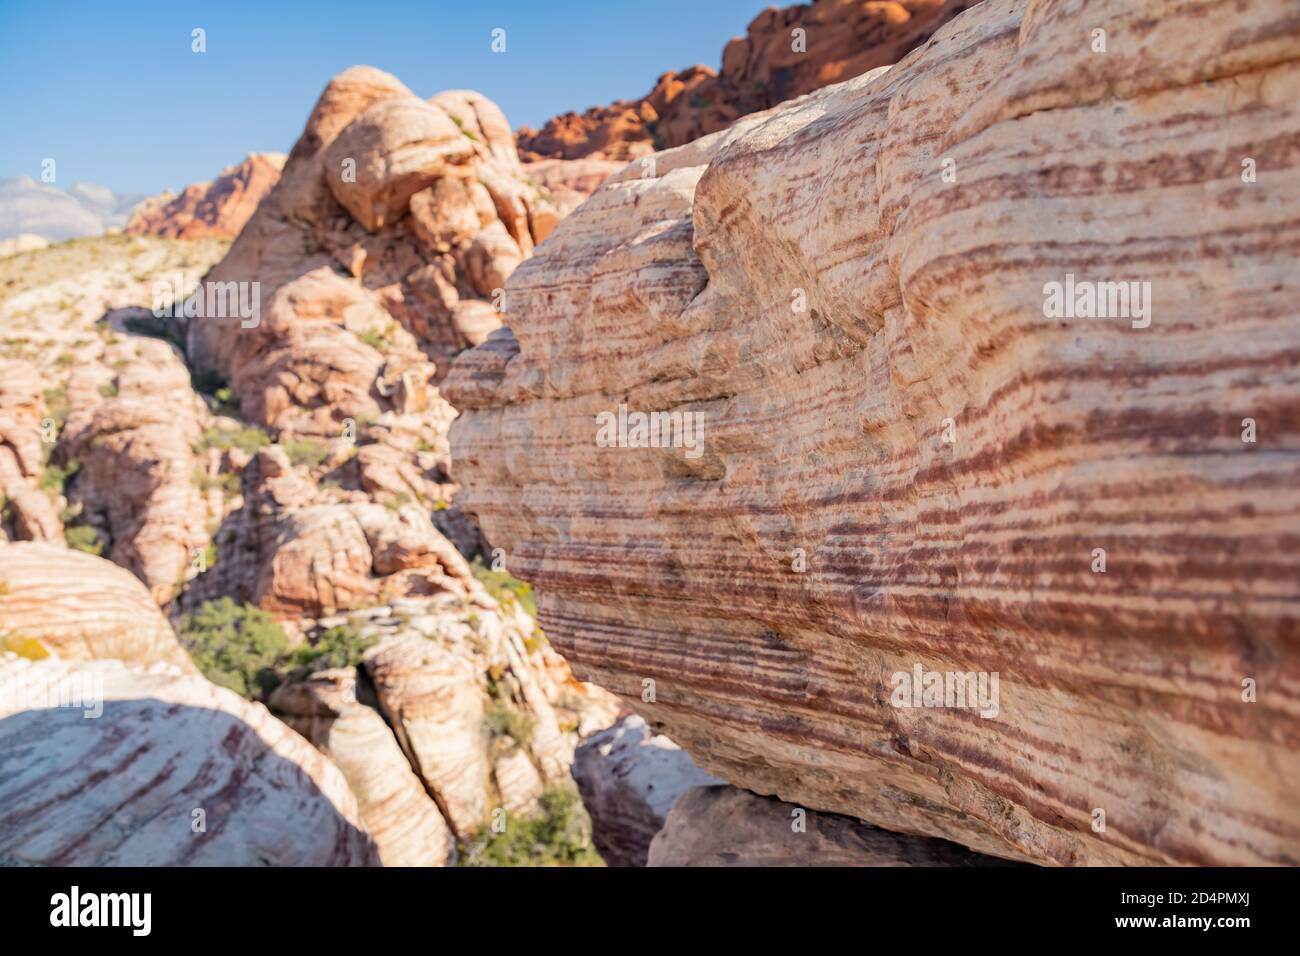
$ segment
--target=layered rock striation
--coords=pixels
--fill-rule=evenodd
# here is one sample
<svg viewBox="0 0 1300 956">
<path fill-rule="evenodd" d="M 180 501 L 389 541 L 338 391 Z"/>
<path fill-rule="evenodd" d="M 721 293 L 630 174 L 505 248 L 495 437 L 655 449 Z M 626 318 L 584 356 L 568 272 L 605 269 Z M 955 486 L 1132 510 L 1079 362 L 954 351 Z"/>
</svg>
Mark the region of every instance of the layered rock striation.
<svg viewBox="0 0 1300 956">
<path fill-rule="evenodd" d="M 451 432 L 459 500 L 540 594 L 540 623 L 580 675 L 614 691 L 712 773 L 759 794 L 1008 857 L 1050 864 L 1300 863 L 1300 627 L 1300 484 L 1300 323 L 1294 262 L 1300 207 L 1300 32 L 1286 2 L 1243 2 L 1228 29 L 1200 2 L 986 0 L 949 23 L 897 65 L 828 88 L 617 173 L 508 282 L 509 326 L 460 359 L 445 388 L 462 413 Z M 680 412 L 703 433 L 604 430 L 622 413 Z"/>
<path fill-rule="evenodd" d="M 377 864 L 375 846 L 362 826 L 354 797 L 338 768 L 260 705 L 164 664 L 128 665 L 119 660 L 34 662 L 0 652 L 0 865 L 87 866 L 349 866 Z"/>
<path fill-rule="evenodd" d="M 0 652 L 9 651 L 29 659 L 53 657 L 74 662 L 111 658 L 141 664 L 166 663 L 185 673 L 197 673 L 167 619 L 161 613 L 145 586 L 126 570 L 93 555 L 47 543 L 0 543 Z"/>
</svg>

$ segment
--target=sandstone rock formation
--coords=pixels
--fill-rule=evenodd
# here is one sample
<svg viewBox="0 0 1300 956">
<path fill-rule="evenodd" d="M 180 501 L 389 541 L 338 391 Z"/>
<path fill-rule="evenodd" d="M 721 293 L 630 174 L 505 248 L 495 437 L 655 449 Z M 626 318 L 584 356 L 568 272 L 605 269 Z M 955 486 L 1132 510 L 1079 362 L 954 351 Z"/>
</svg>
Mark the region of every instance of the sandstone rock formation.
<svg viewBox="0 0 1300 956">
<path fill-rule="evenodd" d="M 608 866 L 645 866 L 651 842 L 663 827 L 670 811 L 680 796 L 693 788 L 719 785 L 724 782 L 698 769 L 687 753 L 662 734 L 652 734 L 642 717 L 630 714 L 608 729 L 586 739 L 576 750 L 572 773 L 592 822 L 594 843 Z"/>
<path fill-rule="evenodd" d="M 1300 128 L 1300 32 L 1287 2 L 1243 2 L 1227 29 L 1189 0 L 1031 3 L 985 0 L 896 65 L 823 90 L 618 174 L 569 217 L 509 281 L 510 325 L 459 361 L 445 389 L 463 413 L 451 430 L 460 503 L 540 594 L 540 623 L 579 675 L 612 690 L 689 751 L 703 768 L 751 791 L 998 855 L 1051 864 L 1300 864 L 1300 672 L 1296 456 L 1300 443 L 1296 239 L 1300 176 L 1293 143 Z M 620 407 L 703 415 L 703 447 L 615 447 L 600 446 L 597 417 Z M 995 706 L 903 693 L 916 671 L 1001 678 Z M 1066 318 L 1052 297 L 1073 281 L 1138 283 L 1107 318 Z M 1096 24 L 1106 25 L 1107 53 L 1094 52 Z"/>
<path fill-rule="evenodd" d="M 781 801 L 725 785 L 696 787 L 684 793 L 672 808 L 663 827 L 650 844 L 648 866 L 679 866 L 918 867 L 1009 866 L 1005 861 L 978 855 L 948 841 L 900 834 L 870 826 L 844 816 L 806 810 Z"/>
<path fill-rule="evenodd" d="M 223 595 L 255 604 L 281 618 L 304 617 L 316 618 L 342 611 L 367 607 L 409 595 L 424 595 L 449 591 L 465 597 L 476 585 L 463 558 L 434 528 L 427 512 L 413 505 L 386 508 L 358 489 L 349 490 L 316 482 L 305 467 L 295 467 L 282 445 L 272 445 L 260 450 L 243 469 L 239 505 L 216 532 L 217 564 L 195 578 L 180 601 L 185 609 Z"/>
<path fill-rule="evenodd" d="M 390 618 L 372 622 L 381 639 L 366 655 L 363 667 L 374 685 L 379 706 L 416 771 L 459 836 L 471 835 L 488 822 L 497 806 L 525 815 L 534 811 L 546 785 L 566 781 L 584 718 L 594 718 L 601 727 L 613 719 L 614 709 L 608 695 L 573 682 L 565 666 L 554 671 L 548 646 L 535 644 L 527 617 L 517 609 L 501 608 L 480 592 L 471 602 L 447 596 L 422 603 L 403 601 L 409 621 Z"/>
<path fill-rule="evenodd" d="M 526 160 L 550 158 L 626 160 L 683 144 L 724 128 L 740 117 L 897 61 L 925 41 L 943 24 L 976 0 L 891 0 L 865 3 L 854 0 L 815 0 L 811 3 L 763 10 L 749 25 L 746 36 L 733 38 L 722 51 L 721 73 L 703 65 L 661 75 L 652 91 L 643 98 L 556 116 L 537 131 L 524 127 L 518 133 L 520 155 Z"/>
<path fill-rule="evenodd" d="M 593 193 L 609 176 L 623 168 L 624 162 L 588 158 L 575 160 L 545 159 L 527 163 L 522 167 L 526 179 L 538 186 L 544 198 L 548 199 L 554 208 L 555 214 L 554 224 L 549 225 L 542 219 L 543 228 L 538 236 L 539 241 L 544 240 L 562 217 L 567 215 Z"/>
<path fill-rule="evenodd" d="M 166 663 L 191 674 L 196 671 L 171 627 L 143 585 L 128 572 L 106 560 L 56 544 L 26 543 L 0 544 L 0 651 L 10 651 L 35 660 L 50 656 L 73 662 L 109 658 L 142 664 Z"/>
<path fill-rule="evenodd" d="M 44 446 L 46 437 L 55 437 L 52 429 L 43 429 L 42 424 L 46 419 L 42 393 L 44 383 L 36 368 L 28 362 L 0 361 L 0 541 L 15 540 L 48 541 L 61 539 L 62 526 L 52 500 L 37 487 L 45 466 Z"/>
<path fill-rule="evenodd" d="M 5 264 L 0 282 L 0 540 L 63 541 L 66 533 L 82 547 L 109 555 L 144 579 L 160 604 L 170 600 L 188 571 L 194 551 L 206 546 L 208 525 L 220 520 L 224 510 L 195 490 L 198 469 L 190 443 L 212 420 L 203 402 L 191 390 L 189 373 L 174 346 L 149 336 L 177 339 L 180 334 L 172 318 L 156 319 L 148 307 L 157 279 L 189 288 L 220 253 L 219 241 L 186 242 L 120 236 L 86 240 L 36 251 Z"/>
<path fill-rule="evenodd" d="M 317 673 L 305 681 L 281 685 L 270 698 L 273 711 L 325 754 L 340 768 L 358 802 L 361 819 L 376 845 L 380 860 L 386 866 L 442 866 L 455 854 L 451 834 L 437 806 L 411 768 L 383 717 L 372 707 L 358 700 L 356 669 L 334 669 Z"/>
<path fill-rule="evenodd" d="M 505 118 L 497 107 L 479 94 L 455 90 L 423 101 L 389 74 L 356 66 L 334 78 L 323 93 L 276 186 L 207 281 L 259 283 L 262 320 L 255 327 L 209 315 L 191 322 L 188 353 L 196 367 L 216 370 L 229 381 L 246 418 L 280 431 L 336 436 L 344 419 L 370 420 L 400 404 L 440 402 L 425 386 L 445 374 L 442 364 L 501 324 L 493 294 L 536 243 L 532 220 L 554 218 L 550 207 L 523 177 Z"/>
<path fill-rule="evenodd" d="M 252 153 L 240 163 L 225 169 L 211 182 L 191 184 L 178 195 L 168 194 L 143 202 L 134 209 L 124 231 L 128 234 L 183 239 L 196 239 L 213 236 L 233 239 L 238 235 L 261 201 L 277 182 L 287 157 L 278 153 Z"/>
<path fill-rule="evenodd" d="M 376 864 L 375 848 L 361 825 L 354 798 L 338 768 L 264 709 L 195 676 L 185 676 L 163 664 L 145 668 L 114 661 L 33 663 L 11 654 L 0 656 L 0 865 L 91 866 L 347 866 Z"/>
<path fill-rule="evenodd" d="M 199 440 L 208 412 L 191 388 L 189 372 L 170 344 L 144 337 L 125 340 L 110 347 L 105 357 L 108 366 L 90 365 L 72 370 L 67 389 L 71 411 L 61 432 L 58 452 L 61 459 L 79 466 L 66 495 L 82 526 L 94 529 L 107 557 L 136 574 L 147 585 L 159 605 L 172 600 L 192 570 L 193 555 L 206 547 L 208 511 L 195 480 L 194 444 Z"/>
</svg>

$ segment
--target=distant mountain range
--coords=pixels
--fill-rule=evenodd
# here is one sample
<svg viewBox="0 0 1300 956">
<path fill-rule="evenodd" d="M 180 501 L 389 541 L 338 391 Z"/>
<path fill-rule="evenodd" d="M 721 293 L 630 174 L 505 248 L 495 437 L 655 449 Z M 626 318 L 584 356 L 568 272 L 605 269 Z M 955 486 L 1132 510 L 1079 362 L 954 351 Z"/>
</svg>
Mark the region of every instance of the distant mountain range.
<svg viewBox="0 0 1300 956">
<path fill-rule="evenodd" d="M 14 238 L 21 234 L 34 234 L 51 241 L 103 234 L 108 229 L 124 227 L 136 205 L 148 197 L 144 193 L 117 194 L 105 187 L 88 183 L 75 183 L 65 190 L 49 184 L 41 183 L 26 175 L 13 177 L 0 177 L 0 239 Z"/>
<path fill-rule="evenodd" d="M 168 191 L 153 197 L 142 193 L 117 195 L 103 186 L 77 182 L 65 190 L 39 182 L 27 176 L 0 177 L 0 249 L 11 253 L 21 248 L 10 242 L 22 236 L 23 248 L 33 248 L 37 237 L 48 242 L 98 235 L 117 228 L 130 234 L 192 239 L 214 236 L 234 238 L 262 199 L 277 182 L 286 156 L 273 153 L 253 153 L 240 163 L 223 170 L 213 181 L 189 185 L 179 194 Z"/>
</svg>

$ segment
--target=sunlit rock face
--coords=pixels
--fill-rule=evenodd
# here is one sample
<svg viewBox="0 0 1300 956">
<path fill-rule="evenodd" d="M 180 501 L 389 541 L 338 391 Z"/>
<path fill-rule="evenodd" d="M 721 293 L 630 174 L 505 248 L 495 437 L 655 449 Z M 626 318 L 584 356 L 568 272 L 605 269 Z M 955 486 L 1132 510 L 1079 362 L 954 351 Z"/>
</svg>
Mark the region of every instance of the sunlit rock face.
<svg viewBox="0 0 1300 956">
<path fill-rule="evenodd" d="M 473 91 L 452 91 L 423 100 L 390 74 L 368 67 L 353 67 L 336 76 L 323 92 L 276 185 L 255 212 L 223 260 L 205 277 L 205 284 L 257 283 L 258 315 L 199 315 L 190 322 L 188 344 L 191 361 L 228 379 L 246 417 L 266 426 L 303 433 L 336 434 L 344 418 L 371 419 L 402 406 L 405 394 L 444 374 L 442 364 L 501 324 L 493 294 L 535 245 L 535 233 L 554 225 L 555 211 L 521 170 L 507 122 L 495 104 Z"/>
<path fill-rule="evenodd" d="M 549 158 L 627 160 L 686 143 L 725 128 L 740 117 L 898 61 L 976 0 L 872 0 L 816 0 L 778 8 L 770 5 L 749 22 L 745 35 L 732 38 L 722 50 L 720 71 L 700 64 L 662 74 L 646 96 L 555 116 L 536 131 L 524 126 L 518 132 L 519 154 L 528 161 Z"/>
<path fill-rule="evenodd" d="M 25 866 L 353 866 L 378 864 L 375 847 L 360 820 L 356 800 L 338 767 L 258 704 L 166 664 L 142 665 L 113 660 L 35 662 L 0 652 L 0 864 Z"/>
<path fill-rule="evenodd" d="M 709 771 L 753 792 L 1010 857 L 1051 864 L 1300 863 L 1299 483 L 1300 399 L 1299 240 L 1300 27 L 1282 0 L 1241 3 L 1228 29 L 1190 0 L 1031 3 L 987 0 L 958 17 L 896 66 L 832 86 L 615 174 L 507 283 L 508 326 L 457 362 L 445 390 L 463 414 L 452 427 L 453 470 L 464 506 L 540 594 L 540 623 L 580 675 L 613 690 Z M 624 414 L 666 411 L 703 415 L 703 447 L 627 433 L 597 434 L 623 404 Z M 974 700 L 956 696 L 951 674 L 971 674 Z"/>
</svg>

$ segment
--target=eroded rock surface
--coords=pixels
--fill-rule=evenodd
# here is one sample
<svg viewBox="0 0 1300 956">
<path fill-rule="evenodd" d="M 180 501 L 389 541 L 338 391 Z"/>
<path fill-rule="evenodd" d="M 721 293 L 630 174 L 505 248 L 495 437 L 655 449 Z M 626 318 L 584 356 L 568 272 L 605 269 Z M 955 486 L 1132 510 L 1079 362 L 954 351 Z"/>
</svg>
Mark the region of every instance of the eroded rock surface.
<svg viewBox="0 0 1300 956">
<path fill-rule="evenodd" d="M 305 681 L 286 684 L 276 689 L 270 702 L 273 712 L 323 752 L 339 767 L 357 799 L 360 815 L 384 866 L 442 866 L 454 855 L 453 837 L 437 806 L 411 768 L 384 719 L 375 708 L 358 700 L 356 668 L 342 668 L 318 672 Z"/>
<path fill-rule="evenodd" d="M 856 0 L 815 0 L 811 3 L 763 10 L 749 25 L 745 36 L 733 38 L 723 50 L 720 72 L 702 64 L 662 74 L 649 94 L 639 99 L 558 115 L 536 131 L 526 127 L 519 130 L 519 154 L 528 161 L 548 158 L 626 160 L 684 144 L 730 125 L 738 118 L 897 61 L 915 47 L 925 42 L 941 25 L 972 4 L 975 0 L 891 0 L 863 3 Z"/>
<path fill-rule="evenodd" d="M 188 185 L 179 195 L 169 193 L 142 203 L 134 209 L 124 231 L 128 234 L 183 239 L 198 239 L 212 236 L 230 238 L 237 236 L 262 200 L 277 182 L 287 157 L 279 153 L 252 153 L 241 162 L 225 169 L 211 182 Z"/>
<path fill-rule="evenodd" d="M 163 664 L 145 668 L 114 661 L 73 662 L 48 660 L 34 663 L 10 654 L 0 656 L 0 862 L 12 865 L 81 866 L 351 866 L 376 864 L 375 848 L 361 824 L 355 800 L 338 768 L 263 708 L 196 676 L 185 676 Z M 101 705 L 99 714 L 85 705 L 89 697 Z"/>
<path fill-rule="evenodd" d="M 896 66 L 825 89 L 616 175 L 569 217 L 509 281 L 510 326 L 461 359 L 445 387 L 463 414 L 451 431 L 462 504 L 540 593 L 540 622 L 579 675 L 615 691 L 714 773 L 746 789 L 1003 856 L 1049 863 L 1300 863 L 1300 648 L 1297 637 L 1300 403 L 1297 236 L 1300 34 L 1287 2 L 1242 3 L 1227 30 L 1193 2 L 985 2 L 958 17 Z M 600 447 L 597 416 L 620 408 L 702 414 L 705 438 L 696 458 L 684 447 Z M 895 707 L 898 676 L 923 672 L 1000 675 L 997 707 Z M 1052 315 L 1050 283 L 1103 282 L 1148 282 L 1150 312 L 1095 319 Z M 1090 30 L 1105 23 L 1108 53 L 1093 52 Z"/>
<path fill-rule="evenodd" d="M 153 338 L 127 338 L 109 348 L 104 365 L 74 369 L 68 383 L 69 400 L 75 403 L 60 434 L 59 454 L 62 461 L 78 463 L 67 497 L 81 526 L 94 529 L 105 555 L 143 580 L 159 605 L 172 600 L 189 575 L 194 555 L 208 544 L 207 509 L 195 479 L 196 464 L 194 450 L 208 412 L 191 388 L 189 372 L 171 345 Z"/>
<path fill-rule="evenodd" d="M 277 184 L 207 282 L 259 282 L 262 321 L 256 326 L 208 316 L 191 324 L 188 345 L 192 362 L 223 374 L 240 400 L 244 417 L 278 430 L 336 435 L 344 419 L 372 419 L 396 403 L 391 385 L 402 379 L 420 385 L 446 372 L 438 366 L 501 323 L 492 298 L 510 272 L 535 245 L 530 219 L 550 207 L 522 177 L 505 119 L 495 105 L 479 94 L 458 90 L 423 100 L 386 72 L 356 66 L 335 77 L 323 93 Z"/>
<path fill-rule="evenodd" d="M 870 826 L 845 816 L 806 810 L 778 800 L 725 785 L 696 787 L 681 795 L 669 812 L 665 824 L 649 846 L 648 865 L 655 866 L 943 867 L 1007 866 L 1005 861 L 979 855 L 948 841 L 896 833 Z"/>
<path fill-rule="evenodd" d="M 59 545 L 38 543 L 0 543 L 0 651 L 10 651 L 35 660 L 50 656 L 73 662 L 107 658 L 142 664 L 165 663 L 192 674 L 196 671 L 172 628 L 142 584 L 127 571 L 106 560 Z"/>
<path fill-rule="evenodd" d="M 652 838 L 663 828 L 669 812 L 680 796 L 695 787 L 720 785 L 724 782 L 698 769 L 687 753 L 662 734 L 654 734 L 639 715 L 629 715 L 608 729 L 588 738 L 577 748 L 572 772 L 592 822 L 594 843 L 608 866 L 645 866 Z"/>
</svg>

